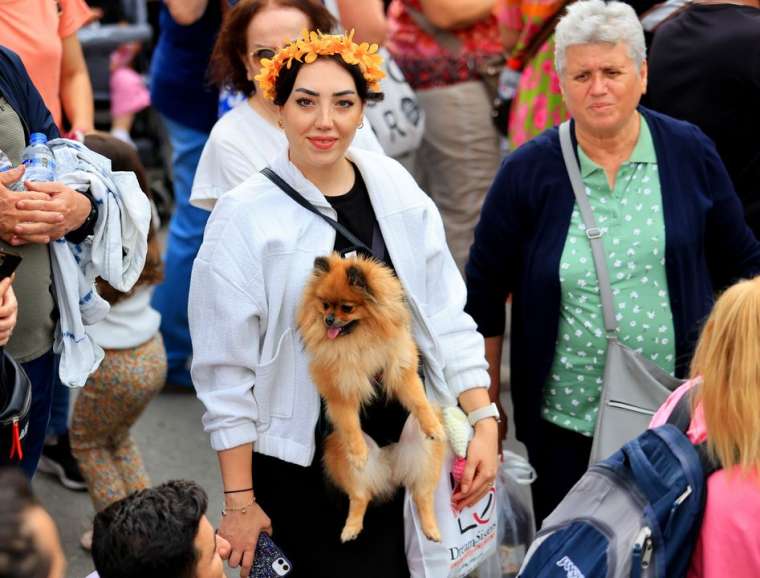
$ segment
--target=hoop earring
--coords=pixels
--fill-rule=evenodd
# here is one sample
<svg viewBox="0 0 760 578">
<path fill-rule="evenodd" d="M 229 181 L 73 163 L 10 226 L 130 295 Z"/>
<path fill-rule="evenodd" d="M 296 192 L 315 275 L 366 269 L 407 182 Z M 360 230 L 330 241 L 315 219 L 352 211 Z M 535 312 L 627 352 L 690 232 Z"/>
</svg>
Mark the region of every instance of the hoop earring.
<svg viewBox="0 0 760 578">
<path fill-rule="evenodd" d="M 284 129 L 284 125 L 281 119 L 278 119 L 277 124 L 278 127 L 282 130 Z"/>
<path fill-rule="evenodd" d="M 356 128 L 361 129 L 365 126 L 364 125 L 363 119 L 358 126 L 358 127 Z"/>
</svg>

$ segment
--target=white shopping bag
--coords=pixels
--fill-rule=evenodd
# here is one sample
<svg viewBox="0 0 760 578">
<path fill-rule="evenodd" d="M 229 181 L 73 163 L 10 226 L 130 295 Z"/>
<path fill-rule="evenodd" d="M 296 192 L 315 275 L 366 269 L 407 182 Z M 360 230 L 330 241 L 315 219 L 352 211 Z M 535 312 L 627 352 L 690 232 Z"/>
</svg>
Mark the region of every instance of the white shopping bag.
<svg viewBox="0 0 760 578">
<path fill-rule="evenodd" d="M 496 493 L 494 487 L 476 504 L 457 513 L 451 507 L 451 500 L 456 484 L 450 473 L 456 458 L 449 448 L 443 463 L 441 473 L 435 495 L 435 510 L 442 538 L 440 543 L 429 541 L 423 532 L 417 510 L 408 491 L 405 498 L 404 513 L 406 552 L 411 578 L 463 578 L 496 551 L 497 541 L 497 518 Z M 405 438 L 402 432 L 401 444 Z"/>
</svg>

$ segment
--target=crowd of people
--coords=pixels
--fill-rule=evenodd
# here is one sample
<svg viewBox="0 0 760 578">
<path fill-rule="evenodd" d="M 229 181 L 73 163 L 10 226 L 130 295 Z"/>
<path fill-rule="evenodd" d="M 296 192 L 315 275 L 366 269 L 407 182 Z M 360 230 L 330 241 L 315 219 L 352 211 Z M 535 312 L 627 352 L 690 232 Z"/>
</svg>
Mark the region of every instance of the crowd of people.
<svg viewBox="0 0 760 578">
<path fill-rule="evenodd" d="M 0 577 L 64 577 L 65 559 L 54 523 L 32 494 L 28 481 L 39 471 L 53 474 L 70 490 L 87 490 L 97 515 L 81 541 L 101 578 L 169 576 L 223 578 L 225 563 L 248 577 L 261 533 L 272 534 L 293 565 L 292 577 L 410 576 L 402 489 L 367 511 L 363 533 L 345 544 L 339 539 L 349 500 L 326 478 L 322 464 L 332 420 L 314 384 L 296 324 L 297 308 L 318 256 L 363 252 L 392 269 L 404 289 L 427 396 L 438 406 L 459 405 L 474 425 L 462 480 L 452 499 L 457 510 L 475 503 L 493 488 L 508 424 L 501 394 L 512 395 L 515 433 L 539 475 L 531 493 L 537 523 L 549 515 L 588 468 L 603 389 L 609 333 L 591 240 L 599 238 L 609 274 L 616 339 L 674 378 L 690 378 L 661 407 L 652 425 L 663 424 L 682 395 L 693 396 L 690 440 L 706 445 L 723 468 L 710 477 L 705 517 L 688 576 L 755 576 L 760 570 L 754 526 L 760 501 L 757 417 L 760 406 L 760 199 L 760 37 L 759 0 L 669 0 L 670 11 L 650 1 L 546 0 L 161 0 L 155 46 L 121 45 L 112 56 L 110 125 L 96 128 L 93 93 L 77 31 L 96 20 L 124 21 L 123 2 L 37 1 L 0 4 L 0 148 L 14 168 L 0 173 L 0 253 L 22 257 L 14 274 L 0 280 L 0 342 L 4 364 L 18 363 L 32 391 L 23 424 L 0 424 L 0 519 L 11 521 L 0 529 Z M 130 429 L 164 386 L 194 391 L 206 410 L 201 424 L 218 456 L 221 487 L 203 489 L 193 481 L 173 481 L 153 487 Z M 135 117 L 150 104 L 166 130 L 174 202 L 163 249 L 149 180 L 130 133 Z M 409 415 L 402 405 L 379 396 L 362 408 L 361 427 L 381 447 L 397 442 Z M 33 133 L 45 134 L 60 169 L 50 182 L 26 181 L 21 161 Z M 380 105 L 423 131 L 416 145 L 400 152 L 377 127 Z M 559 124 L 569 130 L 575 162 L 597 227 L 590 228 L 574 193 L 561 144 Z M 224 511 L 218 531 L 206 519 L 207 491 L 224 494 Z M 147 82 L 130 65 L 137 52 L 151 51 Z M 381 103 L 392 82 L 406 84 L 406 97 Z M 8 402 L 8 384 L 3 383 L 0 405 Z"/>
</svg>

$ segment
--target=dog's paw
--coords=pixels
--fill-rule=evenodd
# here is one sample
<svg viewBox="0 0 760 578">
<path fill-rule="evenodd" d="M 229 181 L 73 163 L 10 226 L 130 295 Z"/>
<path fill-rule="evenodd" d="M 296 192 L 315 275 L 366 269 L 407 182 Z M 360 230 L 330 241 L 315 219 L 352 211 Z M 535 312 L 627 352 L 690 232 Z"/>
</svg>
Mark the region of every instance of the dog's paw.
<svg viewBox="0 0 760 578">
<path fill-rule="evenodd" d="M 447 440 L 445 431 L 441 423 L 436 419 L 432 423 L 428 424 L 423 428 L 423 432 L 427 437 L 429 439 L 436 441 L 443 441 Z"/>
<path fill-rule="evenodd" d="M 436 525 L 431 525 L 433 526 L 423 527 L 423 531 L 428 539 L 434 542 L 441 542 L 441 535 L 439 530 Z"/>
<path fill-rule="evenodd" d="M 356 539 L 361 532 L 363 528 L 362 524 L 347 523 L 344 527 L 341 534 L 341 542 L 344 543 Z"/>
</svg>

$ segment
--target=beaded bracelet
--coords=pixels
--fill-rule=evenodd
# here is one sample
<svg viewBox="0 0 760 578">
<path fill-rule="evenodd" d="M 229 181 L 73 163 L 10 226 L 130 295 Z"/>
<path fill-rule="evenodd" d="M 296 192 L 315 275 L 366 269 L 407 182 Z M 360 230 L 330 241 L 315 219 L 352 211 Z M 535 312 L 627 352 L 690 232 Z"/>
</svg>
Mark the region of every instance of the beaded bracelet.
<svg viewBox="0 0 760 578">
<path fill-rule="evenodd" d="M 250 503 L 244 505 L 239 507 L 230 507 L 224 506 L 221 512 L 222 516 L 225 516 L 229 513 L 237 512 L 241 512 L 242 514 L 246 514 L 248 508 L 252 506 L 256 503 L 255 497 L 253 497 Z"/>
</svg>

